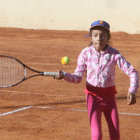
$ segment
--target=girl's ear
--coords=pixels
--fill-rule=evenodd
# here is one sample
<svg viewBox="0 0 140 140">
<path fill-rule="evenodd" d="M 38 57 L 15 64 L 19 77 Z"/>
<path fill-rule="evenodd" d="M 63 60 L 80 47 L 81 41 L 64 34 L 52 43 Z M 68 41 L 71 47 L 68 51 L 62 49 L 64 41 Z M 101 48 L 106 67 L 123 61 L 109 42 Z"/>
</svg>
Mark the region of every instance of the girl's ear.
<svg viewBox="0 0 140 140">
<path fill-rule="evenodd" d="M 92 30 L 89 31 L 89 35 L 91 38 L 92 34 Z"/>
<path fill-rule="evenodd" d="M 90 31 L 89 35 L 91 38 L 92 35 Z"/>
</svg>

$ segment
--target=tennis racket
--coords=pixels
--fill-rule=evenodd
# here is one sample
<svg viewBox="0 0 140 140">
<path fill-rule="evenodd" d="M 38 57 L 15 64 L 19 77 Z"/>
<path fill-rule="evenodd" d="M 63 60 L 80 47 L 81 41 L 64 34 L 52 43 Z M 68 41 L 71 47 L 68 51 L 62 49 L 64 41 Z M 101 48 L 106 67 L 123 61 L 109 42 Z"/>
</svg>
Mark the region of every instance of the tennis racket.
<svg viewBox="0 0 140 140">
<path fill-rule="evenodd" d="M 22 63 L 21 61 L 13 57 L 5 55 L 0 55 L 0 87 L 9 87 L 14 86 L 30 78 L 37 76 L 55 76 L 59 74 L 58 72 L 43 72 L 35 70 Z"/>
</svg>

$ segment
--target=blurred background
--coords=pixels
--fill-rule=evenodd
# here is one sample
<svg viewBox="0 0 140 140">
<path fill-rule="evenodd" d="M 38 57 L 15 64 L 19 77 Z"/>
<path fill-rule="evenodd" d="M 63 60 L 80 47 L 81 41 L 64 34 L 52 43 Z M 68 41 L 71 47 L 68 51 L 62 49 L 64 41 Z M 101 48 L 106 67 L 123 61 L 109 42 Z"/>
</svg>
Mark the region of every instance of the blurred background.
<svg viewBox="0 0 140 140">
<path fill-rule="evenodd" d="M 92 22 L 99 19 L 104 20 L 105 20 L 111 24 L 111 31 L 115 32 L 118 31 L 122 31 L 130 33 L 140 33 L 140 7 L 139 9 L 140 1 L 138 0 L 0 0 L 0 27 L 13 27 L 31 29 L 43 29 L 66 30 L 88 30 Z"/>
</svg>

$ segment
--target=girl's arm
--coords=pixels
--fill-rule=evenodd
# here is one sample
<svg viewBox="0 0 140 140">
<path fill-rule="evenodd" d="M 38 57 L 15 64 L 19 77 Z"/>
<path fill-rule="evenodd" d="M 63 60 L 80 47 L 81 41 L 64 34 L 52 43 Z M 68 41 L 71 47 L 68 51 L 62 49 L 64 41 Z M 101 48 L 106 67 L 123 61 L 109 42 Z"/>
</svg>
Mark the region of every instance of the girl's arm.
<svg viewBox="0 0 140 140">
<path fill-rule="evenodd" d="M 117 57 L 117 63 L 119 67 L 123 72 L 129 76 L 130 80 L 130 85 L 129 92 L 134 93 L 132 94 L 136 94 L 137 91 L 139 87 L 139 74 L 138 73 L 129 62 L 126 61 L 126 60 L 122 55 L 118 54 Z"/>
<path fill-rule="evenodd" d="M 139 74 L 138 73 L 129 62 L 126 61 L 126 60 L 122 55 L 118 54 L 117 57 L 117 62 L 118 66 L 123 72 L 129 76 L 130 80 L 130 87 L 128 92 L 135 94 L 136 94 L 137 91 L 139 87 Z"/>
<path fill-rule="evenodd" d="M 77 66 L 74 73 L 73 74 L 60 71 L 59 70 L 59 75 L 53 78 L 60 80 L 63 79 L 69 82 L 76 83 L 80 83 L 84 74 L 84 73 L 86 70 L 86 53 L 85 55 L 84 51 L 82 51 L 79 56 L 78 58 L 77 65 Z"/>
<path fill-rule="evenodd" d="M 139 75 L 138 73 L 129 62 L 126 61 L 124 57 L 119 54 L 117 56 L 117 63 L 120 69 L 129 76 L 130 80 L 130 86 L 127 96 L 128 104 L 131 105 L 136 103 L 136 95 L 135 95 L 139 87 Z"/>
<path fill-rule="evenodd" d="M 77 66 L 74 73 L 73 74 L 67 73 L 65 73 L 64 80 L 68 81 L 69 82 L 76 83 L 80 83 L 84 74 L 84 73 L 86 70 L 86 53 L 84 49 L 80 54 L 78 58 L 77 65 Z"/>
</svg>

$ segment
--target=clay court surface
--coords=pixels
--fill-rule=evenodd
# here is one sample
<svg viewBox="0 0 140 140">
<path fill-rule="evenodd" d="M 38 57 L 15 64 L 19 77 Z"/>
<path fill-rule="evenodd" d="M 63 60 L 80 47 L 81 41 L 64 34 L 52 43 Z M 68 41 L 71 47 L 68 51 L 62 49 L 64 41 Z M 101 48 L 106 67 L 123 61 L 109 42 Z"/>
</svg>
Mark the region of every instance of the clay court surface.
<svg viewBox="0 0 140 140">
<path fill-rule="evenodd" d="M 0 88 L 0 140 L 90 140 L 90 126 L 87 113 L 85 95 L 83 91 L 85 84 L 85 79 L 79 84 L 73 84 L 63 81 L 59 81 L 55 80 L 51 77 L 45 77 L 39 76 L 28 80 L 14 87 L 6 88 Z M 61 31 L 39 30 L 26 30 L 22 29 L 0 28 L 0 53 L 3 54 L 12 56 L 17 58 L 32 68 L 43 71 L 55 71 L 61 70 L 72 73 L 74 72 L 76 65 L 77 58 L 81 50 L 89 44 L 90 40 L 89 38 L 84 36 L 89 32 L 81 31 Z M 127 105 L 126 97 L 129 86 L 129 78 L 121 71 L 116 67 L 116 85 L 118 93 L 116 96 L 120 119 L 120 124 L 121 140 L 140 140 L 140 93 L 138 90 L 137 99 L 137 104 L 130 106 Z M 111 45 L 120 50 L 121 54 L 140 72 L 140 34 L 131 35 L 123 32 L 119 32 L 117 33 L 112 33 Z M 108 129 L 103 115 L 102 117 L 102 122 L 103 140 L 109 140 Z M 70 56 L 70 64 L 64 67 L 59 60 L 64 56 Z"/>
</svg>

